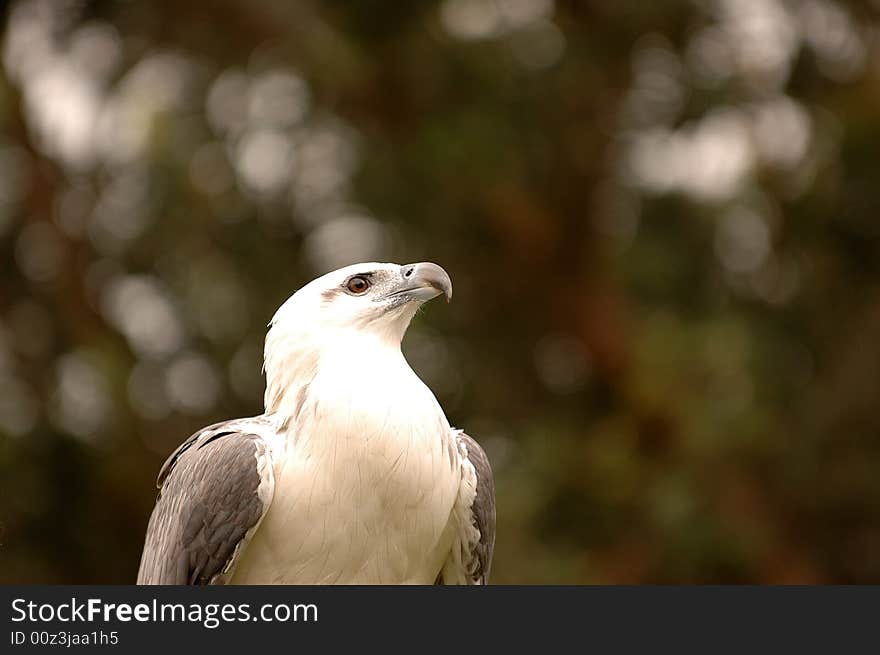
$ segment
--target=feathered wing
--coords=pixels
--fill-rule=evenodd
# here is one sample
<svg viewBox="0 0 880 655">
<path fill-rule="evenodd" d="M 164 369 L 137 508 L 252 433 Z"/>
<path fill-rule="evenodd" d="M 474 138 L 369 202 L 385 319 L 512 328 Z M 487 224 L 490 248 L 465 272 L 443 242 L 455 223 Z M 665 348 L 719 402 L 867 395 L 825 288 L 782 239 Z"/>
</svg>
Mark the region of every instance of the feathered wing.
<svg viewBox="0 0 880 655">
<path fill-rule="evenodd" d="M 232 576 L 237 559 L 243 552 L 270 505 L 274 491 L 274 478 L 269 438 L 274 432 L 274 427 L 265 416 L 218 423 L 195 433 L 170 456 L 160 471 L 157 482 L 160 491 L 149 523 L 137 580 L 138 584 L 190 585 L 223 584 Z"/>
<path fill-rule="evenodd" d="M 458 584 L 481 585 L 488 583 L 491 567 L 495 541 L 496 521 L 494 481 L 490 464 L 484 451 L 474 439 L 462 431 L 454 431 L 459 453 L 462 458 L 462 486 L 454 513 L 459 533 L 452 551 L 438 577 L 437 582 L 443 584 Z"/>
</svg>

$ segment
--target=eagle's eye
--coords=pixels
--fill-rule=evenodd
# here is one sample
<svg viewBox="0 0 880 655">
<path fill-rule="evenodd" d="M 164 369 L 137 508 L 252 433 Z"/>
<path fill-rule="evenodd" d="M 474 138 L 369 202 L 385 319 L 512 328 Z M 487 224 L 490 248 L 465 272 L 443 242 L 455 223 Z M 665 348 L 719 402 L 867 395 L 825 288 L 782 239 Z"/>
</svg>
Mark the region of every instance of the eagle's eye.
<svg viewBox="0 0 880 655">
<path fill-rule="evenodd" d="M 365 278 L 361 276 L 352 277 L 347 283 L 346 287 L 352 294 L 363 294 L 369 289 L 370 285 L 369 281 Z"/>
</svg>

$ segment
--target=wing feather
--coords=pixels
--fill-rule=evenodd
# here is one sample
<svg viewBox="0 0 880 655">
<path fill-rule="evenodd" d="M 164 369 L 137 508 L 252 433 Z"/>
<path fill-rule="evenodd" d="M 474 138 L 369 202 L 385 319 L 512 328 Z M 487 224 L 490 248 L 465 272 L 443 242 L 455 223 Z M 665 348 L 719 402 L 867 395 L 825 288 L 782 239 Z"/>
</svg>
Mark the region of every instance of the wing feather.
<svg viewBox="0 0 880 655">
<path fill-rule="evenodd" d="M 218 423 L 195 433 L 170 456 L 160 471 L 157 484 L 160 490 L 147 530 L 146 539 L 137 580 L 138 584 L 198 585 L 225 583 L 232 574 L 237 557 L 245 547 L 268 509 L 274 490 L 274 478 L 271 461 L 271 449 L 266 437 L 273 426 L 263 416 Z"/>
<path fill-rule="evenodd" d="M 476 441 L 464 432 L 456 430 L 454 434 L 457 442 L 459 455 L 462 459 L 463 471 L 459 502 L 464 498 L 466 504 L 454 510 L 453 517 L 457 524 L 458 535 L 451 552 L 437 578 L 436 584 L 460 584 L 483 585 L 488 583 L 494 550 L 496 525 L 494 481 L 490 464 L 484 451 Z"/>
<path fill-rule="evenodd" d="M 474 467 L 477 477 L 476 492 L 472 508 L 473 520 L 474 524 L 480 532 L 480 540 L 473 546 L 472 557 L 476 559 L 478 564 L 475 570 L 475 577 L 479 584 L 486 584 L 489 578 L 494 550 L 496 529 L 495 491 L 493 475 L 489 461 L 483 449 L 473 438 L 463 432 L 457 436 L 466 446 L 469 460 Z"/>
</svg>

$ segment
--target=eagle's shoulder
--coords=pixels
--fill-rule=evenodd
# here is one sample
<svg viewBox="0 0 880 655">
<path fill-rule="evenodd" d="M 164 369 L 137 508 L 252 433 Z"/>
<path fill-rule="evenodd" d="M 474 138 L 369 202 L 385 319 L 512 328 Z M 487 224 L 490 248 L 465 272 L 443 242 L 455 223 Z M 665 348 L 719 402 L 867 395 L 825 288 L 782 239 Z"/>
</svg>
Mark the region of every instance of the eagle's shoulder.
<svg viewBox="0 0 880 655">
<path fill-rule="evenodd" d="M 218 423 L 198 431 L 177 448 L 165 462 L 158 477 L 159 495 L 149 523 L 138 579 L 138 584 L 213 584 L 225 582 L 232 573 L 236 560 L 263 518 L 274 493 L 271 439 L 272 423 L 266 416 Z"/>
<path fill-rule="evenodd" d="M 488 584 L 495 543 L 496 520 L 494 480 L 489 460 L 481 446 L 471 437 L 462 430 L 452 430 L 462 467 L 461 487 L 458 500 L 453 512 L 453 517 L 457 524 L 458 534 L 450 554 L 438 578 L 438 582 L 445 584 Z"/>
</svg>

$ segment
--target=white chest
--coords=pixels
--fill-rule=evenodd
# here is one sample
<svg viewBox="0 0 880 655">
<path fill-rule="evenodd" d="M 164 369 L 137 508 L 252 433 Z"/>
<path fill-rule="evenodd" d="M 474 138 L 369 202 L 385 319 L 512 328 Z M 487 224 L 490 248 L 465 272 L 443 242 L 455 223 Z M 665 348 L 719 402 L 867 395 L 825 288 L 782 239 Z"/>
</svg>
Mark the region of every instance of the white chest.
<svg viewBox="0 0 880 655">
<path fill-rule="evenodd" d="M 450 426 L 431 393 L 400 357 L 400 363 L 383 361 L 384 371 L 373 368 L 381 362 L 337 362 L 345 374 L 337 375 L 336 362 L 323 362 L 321 373 L 313 380 L 288 437 L 285 452 L 275 460 L 275 497 L 260 527 L 237 566 L 233 583 L 364 583 L 368 584 L 433 583 L 453 540 L 450 517 L 460 483 L 460 465 L 450 445 Z"/>
</svg>

